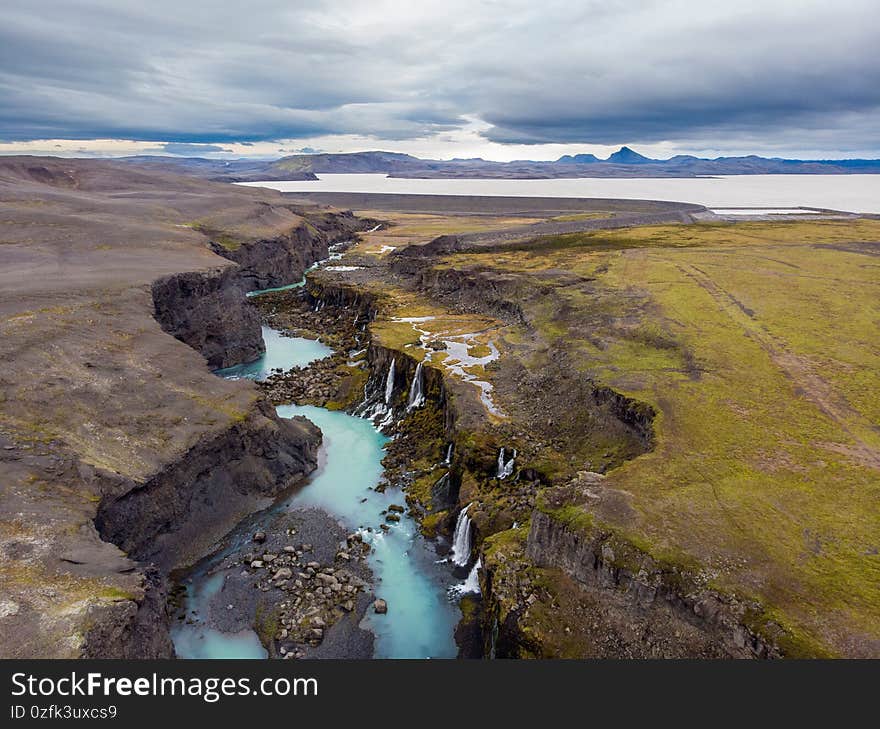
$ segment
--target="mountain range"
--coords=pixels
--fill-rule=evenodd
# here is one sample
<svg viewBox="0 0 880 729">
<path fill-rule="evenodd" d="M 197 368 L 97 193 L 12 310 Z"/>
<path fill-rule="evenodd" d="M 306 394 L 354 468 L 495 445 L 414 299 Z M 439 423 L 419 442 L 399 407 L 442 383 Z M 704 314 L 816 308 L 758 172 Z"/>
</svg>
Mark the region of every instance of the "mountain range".
<svg viewBox="0 0 880 729">
<path fill-rule="evenodd" d="M 689 155 L 679 155 L 663 160 L 649 158 L 625 146 L 603 160 L 592 154 L 565 155 L 554 161 L 521 160 L 509 162 L 497 162 L 478 158 L 443 160 L 423 159 L 406 154 L 378 151 L 333 154 L 327 153 L 293 155 L 274 160 L 216 160 L 201 158 L 142 156 L 123 158 L 128 163 L 150 169 L 180 171 L 214 180 L 237 181 L 316 179 L 317 174 L 350 173 L 379 173 L 402 178 L 500 178 L 525 179 L 595 177 L 695 177 L 718 175 L 782 174 L 880 174 L 880 159 L 811 160 L 767 158 L 754 155 L 735 157 L 701 158 Z"/>
</svg>

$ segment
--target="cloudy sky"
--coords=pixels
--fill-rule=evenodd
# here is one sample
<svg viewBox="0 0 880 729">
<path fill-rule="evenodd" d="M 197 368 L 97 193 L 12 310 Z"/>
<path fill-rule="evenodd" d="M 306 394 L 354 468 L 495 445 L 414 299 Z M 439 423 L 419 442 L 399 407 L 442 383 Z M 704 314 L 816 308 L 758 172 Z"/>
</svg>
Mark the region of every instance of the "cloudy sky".
<svg viewBox="0 0 880 729">
<path fill-rule="evenodd" d="M 208 156 L 278 156 L 301 150 L 342 151 L 384 149 L 440 158 L 479 156 L 492 159 L 551 159 L 570 152 L 589 151 L 602 155 L 624 144 L 659 157 L 682 152 L 707 155 L 751 153 L 807 157 L 880 157 L 880 53 L 878 49 L 878 0 L 739 0 L 730 3 L 699 0 L 408 0 L 251 0 L 247 3 L 149 0 L 2 0 L 0 18 L 0 153 L 110 154 L 161 153 Z"/>
</svg>

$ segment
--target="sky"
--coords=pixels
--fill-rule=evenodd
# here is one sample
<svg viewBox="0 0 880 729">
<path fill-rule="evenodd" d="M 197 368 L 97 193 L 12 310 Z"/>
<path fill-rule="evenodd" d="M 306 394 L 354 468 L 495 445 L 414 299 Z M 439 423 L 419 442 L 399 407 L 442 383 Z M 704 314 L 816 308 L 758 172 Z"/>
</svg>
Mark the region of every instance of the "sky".
<svg viewBox="0 0 880 729">
<path fill-rule="evenodd" d="M 561 155 L 588 151 L 603 157 L 625 144 L 656 158 L 686 153 L 708 156 L 751 154 L 801 158 L 880 157 L 880 54 L 877 50 L 878 0 L 741 0 L 723 3 L 692 0 L 408 0 L 251 0 L 247 3 L 153 0 L 3 0 L 0 12 L 0 152 L 88 156 L 142 154 L 272 158 L 294 153 L 390 150 L 431 158 L 554 159 Z"/>
</svg>

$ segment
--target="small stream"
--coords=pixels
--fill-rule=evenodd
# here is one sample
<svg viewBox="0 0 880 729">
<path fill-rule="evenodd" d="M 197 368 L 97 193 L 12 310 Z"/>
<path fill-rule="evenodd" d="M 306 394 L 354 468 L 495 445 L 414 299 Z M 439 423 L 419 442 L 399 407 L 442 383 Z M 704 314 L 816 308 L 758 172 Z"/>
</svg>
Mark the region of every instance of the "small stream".
<svg viewBox="0 0 880 729">
<path fill-rule="evenodd" d="M 241 545 L 269 514 L 285 509 L 319 508 L 338 519 L 349 530 L 358 530 L 373 548 L 367 560 L 374 576 L 374 594 L 388 602 L 388 614 L 376 615 L 370 609 L 361 624 L 375 635 L 374 658 L 454 658 L 457 650 L 453 634 L 461 613 L 449 590 L 455 579 L 450 565 L 440 561 L 433 547 L 421 536 L 414 521 L 406 515 L 385 533 L 379 527 L 383 520 L 382 511 L 392 504 L 405 505 L 404 493 L 390 485 L 383 494 L 373 489 L 383 478 L 382 460 L 387 439 L 369 421 L 346 413 L 310 406 L 287 405 L 276 408 L 280 417 L 305 416 L 321 428 L 323 436 L 318 468 L 304 485 L 282 499 L 264 513 L 246 521 L 227 540 L 229 546 L 203 561 L 184 576 L 186 621 L 175 621 L 171 634 L 179 658 L 265 658 L 267 653 L 252 629 L 233 634 L 223 633 L 206 625 L 199 616 L 208 614 L 207 606 L 223 585 L 224 574 L 211 572 L 237 545 Z M 269 327 L 263 327 L 266 355 L 255 362 L 218 371 L 223 377 L 263 379 L 276 367 L 302 366 L 330 354 L 331 350 L 318 341 L 284 336 Z"/>
</svg>

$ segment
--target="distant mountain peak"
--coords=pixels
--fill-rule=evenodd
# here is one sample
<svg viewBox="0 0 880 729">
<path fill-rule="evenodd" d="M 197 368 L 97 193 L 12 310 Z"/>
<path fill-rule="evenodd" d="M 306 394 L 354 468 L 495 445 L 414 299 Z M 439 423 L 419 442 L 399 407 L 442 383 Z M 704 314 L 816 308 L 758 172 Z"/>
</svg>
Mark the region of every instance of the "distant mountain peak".
<svg viewBox="0 0 880 729">
<path fill-rule="evenodd" d="M 600 161 L 595 155 L 587 153 L 580 153 L 582 154 L 570 155 L 565 155 L 559 158 L 556 162 L 563 164 L 589 164 L 596 163 Z"/>
<path fill-rule="evenodd" d="M 623 164 L 642 164 L 655 161 L 638 153 L 626 146 L 622 146 L 618 151 L 610 155 L 606 161 L 610 163 Z"/>
</svg>

